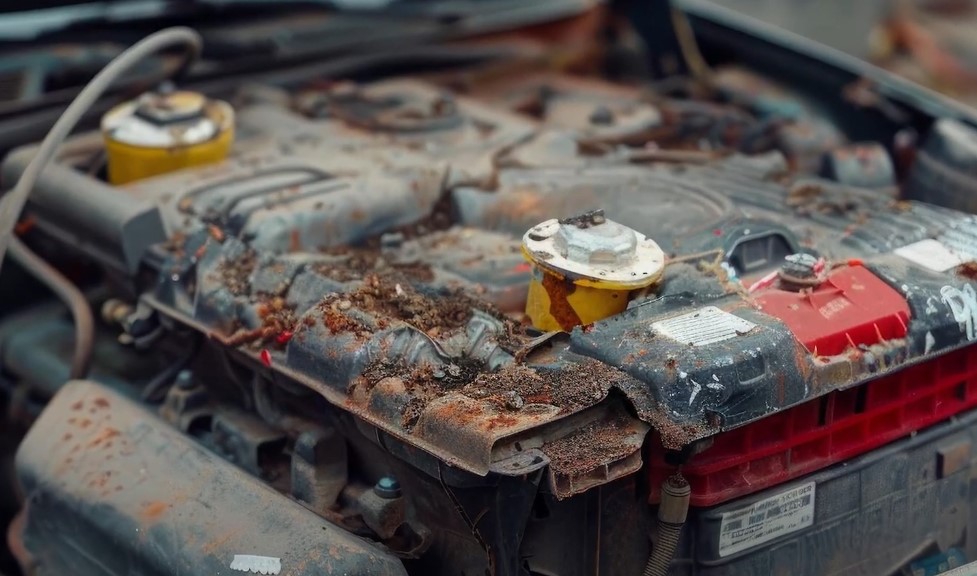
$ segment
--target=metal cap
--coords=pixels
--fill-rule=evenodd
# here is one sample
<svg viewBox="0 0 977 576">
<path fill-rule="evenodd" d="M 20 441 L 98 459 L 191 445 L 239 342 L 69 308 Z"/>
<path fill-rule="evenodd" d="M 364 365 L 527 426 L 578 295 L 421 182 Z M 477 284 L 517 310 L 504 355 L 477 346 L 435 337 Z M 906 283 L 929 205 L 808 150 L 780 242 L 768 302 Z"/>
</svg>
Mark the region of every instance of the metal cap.
<svg viewBox="0 0 977 576">
<path fill-rule="evenodd" d="M 212 139 L 222 131 L 230 128 L 233 123 L 233 110 L 226 103 L 208 100 L 204 95 L 184 90 L 164 94 L 150 93 L 110 110 L 102 119 L 102 130 L 115 141 L 134 146 L 159 148 L 195 145 Z"/>
<path fill-rule="evenodd" d="M 198 93 L 181 91 L 163 94 L 155 93 L 147 93 L 138 99 L 134 114 L 157 125 L 170 125 L 198 119 L 202 117 L 207 100 L 205 96 Z"/>
<path fill-rule="evenodd" d="M 524 251 L 538 265 L 567 276 L 572 280 L 582 279 L 611 284 L 618 288 L 630 288 L 646 286 L 657 280 L 663 271 L 665 256 L 660 247 L 653 241 L 636 231 L 619 223 L 606 219 L 602 210 L 597 210 L 563 220 L 554 219 L 546 221 L 530 229 L 523 238 Z"/>
</svg>

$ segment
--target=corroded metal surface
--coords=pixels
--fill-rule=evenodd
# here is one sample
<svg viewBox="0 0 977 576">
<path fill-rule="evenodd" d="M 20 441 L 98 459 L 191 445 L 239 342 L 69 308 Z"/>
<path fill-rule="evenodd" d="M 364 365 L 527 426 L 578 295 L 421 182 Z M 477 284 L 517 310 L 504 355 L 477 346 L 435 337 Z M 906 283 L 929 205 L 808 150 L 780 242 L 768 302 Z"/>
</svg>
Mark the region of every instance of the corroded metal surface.
<svg viewBox="0 0 977 576">
<path fill-rule="evenodd" d="M 118 575 L 156 572 L 227 574 L 235 555 L 255 555 L 280 559 L 283 574 L 406 574 L 400 561 L 295 503 L 284 501 L 279 494 L 199 445 L 124 396 L 91 382 L 77 382 L 67 385 L 50 404 L 26 438 L 18 453 L 17 468 L 28 502 L 20 521 L 10 532 L 23 562 L 40 574 L 97 573 Z M 119 555 L 115 542 L 139 541 Z"/>
<path fill-rule="evenodd" d="M 523 87 L 504 77 L 453 95 L 450 81 L 393 80 L 366 85 L 338 82 L 291 92 L 249 88 L 239 112 L 241 139 L 228 163 L 138 182 L 116 191 L 157 207 L 171 237 L 146 259 L 160 274 L 143 298 L 164 316 L 203 332 L 253 369 L 283 385 L 299 383 L 401 442 L 469 472 L 517 476 L 549 466 L 551 486 L 564 497 L 634 471 L 642 431 L 653 426 L 666 448 L 675 450 L 838 388 L 852 385 L 967 343 L 968 301 L 945 294 L 967 294 L 968 269 L 931 270 L 894 252 L 932 238 L 972 259 L 977 227 L 970 217 L 919 203 L 898 201 L 888 190 L 862 190 L 795 171 L 835 143 L 830 131 L 789 106 L 789 97 L 766 88 L 754 95 L 750 78 L 731 73 L 723 87 L 732 103 L 679 98 L 545 74 Z M 531 267 L 519 254 L 519 239 L 532 225 L 596 209 L 658 242 L 667 256 L 661 282 L 635 294 L 625 312 L 562 334 L 542 335 L 529 329 L 521 316 Z M 831 270 L 862 265 L 905 297 L 911 307 L 904 337 L 852 344 L 841 355 L 827 356 L 803 347 L 786 323 L 763 309 L 759 295 L 776 285 L 764 282 L 789 253 L 809 252 Z M 699 338 L 695 318 L 704 311 L 703 320 L 733 317 L 728 330 Z M 694 319 L 677 332 L 667 327 L 687 316 Z"/>
</svg>

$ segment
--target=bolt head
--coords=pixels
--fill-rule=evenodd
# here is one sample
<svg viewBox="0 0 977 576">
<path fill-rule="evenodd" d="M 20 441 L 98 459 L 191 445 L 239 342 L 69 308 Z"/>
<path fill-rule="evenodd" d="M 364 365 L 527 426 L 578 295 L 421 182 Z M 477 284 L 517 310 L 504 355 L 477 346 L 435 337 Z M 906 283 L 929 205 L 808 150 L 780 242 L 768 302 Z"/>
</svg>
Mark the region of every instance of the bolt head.
<svg viewBox="0 0 977 576">
<path fill-rule="evenodd" d="M 385 499 L 393 499 L 401 496 L 401 486 L 395 477 L 391 476 L 384 476 L 378 480 L 374 487 L 374 493 L 378 496 Z"/>
<path fill-rule="evenodd" d="M 180 389 L 186 390 L 194 387 L 193 373 L 189 370 L 184 369 L 179 372 L 178 373 L 175 380 L 175 385 Z"/>
<path fill-rule="evenodd" d="M 562 224 L 553 239 L 554 245 L 561 255 L 571 261 L 595 266 L 624 265 L 630 263 L 635 256 L 638 240 L 634 230 L 615 222 L 606 220 L 599 224 L 582 228 L 572 224 Z"/>
</svg>

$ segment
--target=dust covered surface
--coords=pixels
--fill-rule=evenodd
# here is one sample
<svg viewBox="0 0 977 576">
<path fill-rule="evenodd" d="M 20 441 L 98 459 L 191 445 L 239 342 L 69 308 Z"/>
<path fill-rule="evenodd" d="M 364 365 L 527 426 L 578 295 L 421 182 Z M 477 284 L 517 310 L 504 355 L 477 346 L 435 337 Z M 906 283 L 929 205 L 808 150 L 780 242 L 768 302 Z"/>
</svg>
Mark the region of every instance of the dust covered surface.
<svg viewBox="0 0 977 576">
<path fill-rule="evenodd" d="M 409 394 L 410 398 L 402 411 L 401 426 L 407 430 L 411 430 L 428 404 L 435 399 L 450 391 L 459 389 L 475 379 L 484 368 L 477 362 L 460 359 L 457 363 L 436 367 L 429 364 L 410 365 L 382 360 L 373 364 L 367 368 L 352 386 L 362 386 L 365 391 L 371 390 L 377 383 L 386 378 L 397 378 L 403 382 Z"/>
<path fill-rule="evenodd" d="M 660 409 L 656 409 L 649 413 L 641 413 L 642 420 L 648 422 L 659 435 L 663 447 L 672 450 L 679 450 L 699 439 L 709 436 L 718 432 L 718 427 L 714 428 L 706 425 L 697 423 L 680 425 L 675 423 L 671 418 Z"/>
<path fill-rule="evenodd" d="M 407 323 L 435 338 L 442 335 L 464 328 L 476 309 L 501 317 L 493 307 L 458 290 L 445 290 L 428 294 L 417 289 L 402 272 L 394 271 L 384 274 L 368 273 L 359 288 L 349 293 L 328 295 L 319 305 L 328 328 L 334 333 L 388 328 L 394 320 Z M 353 307 L 376 318 L 376 325 L 372 327 L 348 313 Z"/>
<path fill-rule="evenodd" d="M 475 380 L 462 389 L 462 393 L 474 399 L 491 401 L 501 408 L 517 411 L 527 404 L 545 404 L 559 407 L 562 413 L 572 412 L 596 403 L 604 397 L 616 370 L 597 361 L 587 361 L 578 365 L 560 370 L 540 369 L 522 365 L 510 365 L 496 372 L 479 374 Z"/>
<path fill-rule="evenodd" d="M 550 458 L 550 467 L 555 473 L 572 477 L 581 475 L 614 461 L 625 457 L 634 452 L 634 447 L 629 441 L 634 431 L 632 423 L 623 416 L 607 421 L 598 421 L 587 425 L 568 435 L 546 444 L 542 447 L 542 451 Z"/>
<path fill-rule="evenodd" d="M 328 278 L 341 282 L 348 282 L 361 280 L 370 275 L 392 270 L 400 273 L 408 279 L 418 282 L 430 282 L 434 280 L 434 273 L 430 265 L 423 263 L 404 263 L 388 262 L 379 249 L 342 247 L 330 249 L 325 253 L 339 257 L 336 263 L 323 262 L 311 265 L 310 269 Z"/>
<path fill-rule="evenodd" d="M 219 265 L 217 269 L 221 282 L 232 295 L 239 296 L 249 295 L 251 288 L 251 277 L 257 265 L 257 253 L 252 249 L 248 249 L 240 256 L 235 258 L 222 261 Z"/>
<path fill-rule="evenodd" d="M 558 407 L 561 414 L 571 413 L 598 403 L 605 397 L 616 370 L 597 361 L 589 361 L 561 370 L 543 369 L 517 364 L 508 365 L 495 372 L 485 372 L 485 367 L 476 362 L 458 358 L 455 363 L 444 366 L 411 366 L 383 361 L 376 362 L 365 370 L 354 386 L 364 386 L 368 391 L 379 381 L 391 377 L 400 379 L 411 397 L 403 411 L 402 426 L 410 430 L 430 402 L 450 392 L 456 392 L 473 399 L 490 402 L 499 410 L 514 416 L 529 405 L 548 405 Z"/>
</svg>

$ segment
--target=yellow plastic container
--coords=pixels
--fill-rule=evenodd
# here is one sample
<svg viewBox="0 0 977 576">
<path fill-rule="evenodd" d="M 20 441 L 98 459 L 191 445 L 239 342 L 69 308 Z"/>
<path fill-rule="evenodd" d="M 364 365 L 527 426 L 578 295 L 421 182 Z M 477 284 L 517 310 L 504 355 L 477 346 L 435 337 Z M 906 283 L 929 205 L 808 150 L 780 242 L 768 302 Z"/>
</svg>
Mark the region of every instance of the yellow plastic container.
<svg viewBox="0 0 977 576">
<path fill-rule="evenodd" d="M 604 218 L 602 212 L 598 211 L 565 221 L 553 220 L 544 222 L 527 232 L 523 240 L 523 254 L 534 267 L 527 298 L 526 312 L 535 327 L 544 331 L 571 330 L 574 326 L 586 325 L 622 312 L 626 309 L 632 291 L 648 287 L 660 279 L 664 268 L 664 254 L 655 242 L 629 228 Z"/>
<path fill-rule="evenodd" d="M 226 159 L 234 140 L 234 109 L 225 102 L 208 99 L 201 94 L 190 92 L 175 92 L 164 95 L 150 94 L 112 109 L 102 119 L 102 132 L 107 154 L 109 182 L 118 185 L 190 167 L 216 163 Z"/>
</svg>

